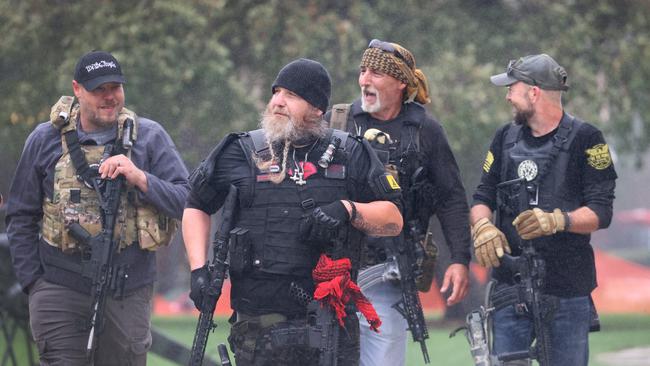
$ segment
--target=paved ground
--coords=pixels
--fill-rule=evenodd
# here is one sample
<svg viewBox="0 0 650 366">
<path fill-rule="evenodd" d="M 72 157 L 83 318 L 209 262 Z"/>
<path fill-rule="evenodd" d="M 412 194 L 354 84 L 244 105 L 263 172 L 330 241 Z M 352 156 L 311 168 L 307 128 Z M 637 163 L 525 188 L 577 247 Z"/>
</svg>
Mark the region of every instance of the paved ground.
<svg viewBox="0 0 650 366">
<path fill-rule="evenodd" d="M 598 361 L 609 366 L 650 366 L 650 347 L 638 347 L 610 353 L 600 354 L 597 358 Z"/>
</svg>

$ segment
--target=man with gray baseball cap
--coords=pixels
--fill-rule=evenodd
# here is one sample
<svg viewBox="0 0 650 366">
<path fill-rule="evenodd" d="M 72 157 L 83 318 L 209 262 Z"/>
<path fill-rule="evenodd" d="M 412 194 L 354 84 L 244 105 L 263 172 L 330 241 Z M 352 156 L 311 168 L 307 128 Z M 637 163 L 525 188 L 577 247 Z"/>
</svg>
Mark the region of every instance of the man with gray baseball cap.
<svg viewBox="0 0 650 366">
<path fill-rule="evenodd" d="M 492 84 L 508 87 L 506 98 L 513 108 L 514 122 L 506 124 L 497 131 L 485 159 L 481 181 L 474 194 L 470 218 L 476 259 L 482 266 L 493 267 L 492 276 L 496 283 L 490 298 L 495 309 L 493 316 L 493 350 L 496 355 L 521 351 L 526 355 L 534 338 L 546 334 L 546 353 L 538 346 L 529 356 L 536 358 L 541 366 L 588 365 L 588 338 L 593 312 L 590 295 L 596 286 L 596 274 L 593 251 L 590 244 L 590 233 L 608 226 L 611 220 L 616 174 L 608 148 L 601 132 L 595 127 L 565 112 L 562 105 L 562 92 L 567 90 L 567 72 L 551 56 L 540 54 L 523 57 L 509 62 L 506 72 L 491 77 Z M 535 329 L 530 311 L 532 307 L 522 295 L 520 284 L 515 280 L 520 270 L 500 263 L 507 252 L 516 257 L 522 255 L 522 245 L 529 241 L 536 252 L 536 260 L 544 260 L 546 271 L 541 289 L 543 301 L 541 313 L 551 314 L 543 330 Z M 499 184 L 524 178 L 527 184 Z M 527 364 L 526 360 L 518 359 L 505 365 Z M 492 222 L 492 211 L 498 211 L 497 220 Z"/>
</svg>

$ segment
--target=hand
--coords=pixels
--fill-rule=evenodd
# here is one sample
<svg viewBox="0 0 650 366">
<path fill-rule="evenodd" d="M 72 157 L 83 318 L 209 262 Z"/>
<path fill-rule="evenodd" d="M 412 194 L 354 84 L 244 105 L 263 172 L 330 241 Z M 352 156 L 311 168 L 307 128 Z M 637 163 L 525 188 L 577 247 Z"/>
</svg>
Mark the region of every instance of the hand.
<svg viewBox="0 0 650 366">
<path fill-rule="evenodd" d="M 565 230 L 566 223 L 564 215 L 560 209 L 554 209 L 553 212 L 545 212 L 538 208 L 534 208 L 531 210 L 527 210 L 519 214 L 512 223 L 515 228 L 522 239 L 527 240 L 538 238 L 538 237 L 551 235 Z"/>
<path fill-rule="evenodd" d="M 339 199 L 327 205 L 317 207 L 301 226 L 301 235 L 305 240 L 322 242 L 327 243 L 331 242 L 338 234 L 338 230 L 341 225 L 349 221 L 350 216 L 348 210 Z"/>
<path fill-rule="evenodd" d="M 210 281 L 210 275 L 207 264 L 192 271 L 191 272 L 191 288 L 189 297 L 193 302 L 195 306 L 199 311 L 203 311 L 204 306 L 205 288 L 209 285 Z"/>
<path fill-rule="evenodd" d="M 122 154 L 118 155 L 114 155 L 102 162 L 99 168 L 99 172 L 102 179 L 114 179 L 120 175 L 123 175 L 128 183 L 139 188 L 143 192 L 147 192 L 148 187 L 146 174 L 133 164 L 133 163 L 129 158 Z"/>
<path fill-rule="evenodd" d="M 491 223 L 487 217 L 484 217 L 477 221 L 472 227 L 472 237 L 474 244 L 476 259 L 480 265 L 488 268 L 493 267 L 498 267 L 500 263 L 499 259 L 506 253 L 512 253 L 504 234 L 495 226 Z"/>
<path fill-rule="evenodd" d="M 469 287 L 469 282 L 468 267 L 462 264 L 456 263 L 450 265 L 445 273 L 442 286 L 440 290 L 441 293 L 446 293 L 450 285 L 452 286 L 452 294 L 446 299 L 447 306 L 451 306 L 456 304 L 463 300 L 468 293 Z"/>
</svg>

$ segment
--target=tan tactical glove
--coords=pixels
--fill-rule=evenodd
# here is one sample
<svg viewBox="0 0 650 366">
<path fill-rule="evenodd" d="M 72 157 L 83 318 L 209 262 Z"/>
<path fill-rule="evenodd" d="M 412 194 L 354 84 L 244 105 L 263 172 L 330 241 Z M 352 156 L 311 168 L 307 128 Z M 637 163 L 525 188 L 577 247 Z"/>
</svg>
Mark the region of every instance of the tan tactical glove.
<svg viewBox="0 0 650 366">
<path fill-rule="evenodd" d="M 498 267 L 500 264 L 499 258 L 503 257 L 505 252 L 512 253 L 504 234 L 485 217 L 477 221 L 472 227 L 472 238 L 474 243 L 475 253 L 475 257 L 480 265 L 488 268 L 493 267 Z"/>
<path fill-rule="evenodd" d="M 551 235 L 565 230 L 566 223 L 564 215 L 560 209 L 554 209 L 553 212 L 545 212 L 538 208 L 534 208 L 531 210 L 527 210 L 519 214 L 512 223 L 515 228 L 522 239 L 527 240 L 538 238 L 538 237 Z"/>
</svg>

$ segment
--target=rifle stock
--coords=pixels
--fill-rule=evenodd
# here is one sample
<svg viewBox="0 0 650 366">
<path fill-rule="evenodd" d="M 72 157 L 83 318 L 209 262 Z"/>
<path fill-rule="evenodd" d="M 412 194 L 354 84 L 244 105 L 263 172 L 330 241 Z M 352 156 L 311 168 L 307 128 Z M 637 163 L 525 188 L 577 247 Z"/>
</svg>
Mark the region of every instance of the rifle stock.
<svg viewBox="0 0 650 366">
<path fill-rule="evenodd" d="M 189 365 L 196 366 L 202 365 L 208 338 L 211 331 L 217 327 L 213 320 L 213 314 L 221 294 L 222 288 L 228 268 L 227 258 L 229 247 L 229 242 L 230 232 L 233 228 L 238 199 L 238 190 L 235 186 L 231 185 L 223 206 L 221 224 L 216 232 L 213 247 L 213 259 L 208 268 L 211 280 L 204 293 L 202 310 L 199 317 L 193 342 Z"/>
</svg>

